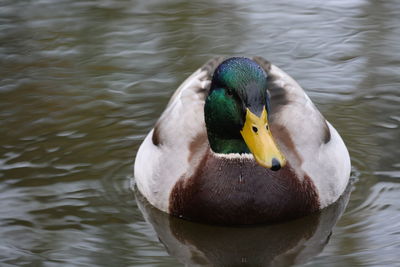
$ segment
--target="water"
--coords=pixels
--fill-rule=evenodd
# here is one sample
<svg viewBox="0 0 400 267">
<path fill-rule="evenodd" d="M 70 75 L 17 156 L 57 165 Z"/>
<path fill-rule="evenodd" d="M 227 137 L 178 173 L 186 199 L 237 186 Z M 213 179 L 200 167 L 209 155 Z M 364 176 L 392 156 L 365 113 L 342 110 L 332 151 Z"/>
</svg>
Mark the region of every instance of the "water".
<svg viewBox="0 0 400 267">
<path fill-rule="evenodd" d="M 290 255 L 274 258 L 274 264 L 297 263 L 303 266 L 400 266 L 398 255 L 400 248 L 400 149 L 400 90 L 400 4 L 396 1 L 289 1 L 195 1 L 130 1 L 102 0 L 96 1 L 48 0 L 26 1 L 1 0 L 0 8 L 0 265 L 39 266 L 176 266 L 185 260 L 185 245 L 177 252 L 165 236 L 178 226 L 182 235 L 179 240 L 200 253 L 193 261 L 199 263 L 218 262 L 211 243 L 193 237 L 193 233 L 216 233 L 215 228 L 173 221 L 158 214 L 148 220 L 163 223 L 154 227 L 143 218 L 153 212 L 141 211 L 130 186 L 133 170 L 133 161 L 139 145 L 164 108 L 171 94 L 187 76 L 211 57 L 217 55 L 261 55 L 284 69 L 300 83 L 325 116 L 341 133 L 351 154 L 353 168 L 351 194 L 346 208 L 336 224 L 321 228 L 311 223 L 312 229 L 324 229 L 316 246 L 317 230 L 306 235 Z M 223 241 L 233 245 L 243 238 L 238 254 L 216 248 L 225 259 L 237 255 L 230 264 L 253 266 L 257 262 L 270 262 L 275 247 L 269 233 L 274 229 L 280 233 L 299 228 L 304 222 L 323 221 L 330 217 L 323 214 L 287 224 L 245 230 L 224 228 L 216 231 L 239 237 Z M 266 251 L 253 250 L 246 231 L 265 238 Z M 159 240 L 156 230 L 169 250 Z"/>
</svg>

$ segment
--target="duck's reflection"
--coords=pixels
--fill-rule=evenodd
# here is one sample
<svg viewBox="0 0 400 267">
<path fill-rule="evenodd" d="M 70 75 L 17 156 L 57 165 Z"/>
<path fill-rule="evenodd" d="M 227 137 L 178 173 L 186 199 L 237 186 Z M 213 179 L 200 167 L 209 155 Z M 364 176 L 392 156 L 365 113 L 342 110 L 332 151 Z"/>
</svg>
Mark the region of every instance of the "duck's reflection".
<svg viewBox="0 0 400 267">
<path fill-rule="evenodd" d="M 305 262 L 322 251 L 329 240 L 332 229 L 346 207 L 350 193 L 350 184 L 343 196 L 334 204 L 318 213 L 292 221 L 278 224 L 240 227 L 229 227 L 201 224 L 187 221 L 167 215 L 151 206 L 136 189 L 135 194 L 139 207 L 147 221 L 152 224 L 160 240 L 166 247 L 169 254 L 175 257 L 184 264 L 190 266 L 203 265 L 216 266 L 286 266 Z"/>
</svg>

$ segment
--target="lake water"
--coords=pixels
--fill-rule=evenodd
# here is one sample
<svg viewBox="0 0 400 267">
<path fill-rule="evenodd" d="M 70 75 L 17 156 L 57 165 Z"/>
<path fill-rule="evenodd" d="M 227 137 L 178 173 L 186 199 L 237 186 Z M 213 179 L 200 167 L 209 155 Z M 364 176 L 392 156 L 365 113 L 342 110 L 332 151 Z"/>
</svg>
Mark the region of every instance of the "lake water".
<svg viewBox="0 0 400 267">
<path fill-rule="evenodd" d="M 298 264 L 304 266 L 400 266 L 400 2 L 396 0 L 280 1 L 187 1 L 45 0 L 27 1 L 1 0 L 0 8 L 0 266 L 176 266 L 183 262 L 189 265 L 253 266 Z M 279 225 L 239 228 L 215 227 L 177 221 L 146 207 L 130 188 L 134 159 L 139 145 L 162 111 L 172 93 L 187 76 L 214 55 L 260 55 L 282 68 L 299 82 L 329 121 L 338 129 L 346 143 L 352 158 L 352 176 L 351 195 L 323 213 Z"/>
</svg>

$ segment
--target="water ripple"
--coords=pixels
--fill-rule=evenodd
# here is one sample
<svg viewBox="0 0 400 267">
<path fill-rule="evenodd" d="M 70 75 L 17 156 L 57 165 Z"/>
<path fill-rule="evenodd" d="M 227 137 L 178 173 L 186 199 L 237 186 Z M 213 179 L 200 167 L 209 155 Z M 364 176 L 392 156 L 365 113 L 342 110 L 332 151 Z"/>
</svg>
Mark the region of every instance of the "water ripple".
<svg viewBox="0 0 400 267">
<path fill-rule="evenodd" d="M 19 1 L 5 0 L 0 2 L 0 75 L 0 200 L 2 204 L 0 211 L 0 265 L 71 265 L 122 266 L 143 265 L 178 266 L 178 261 L 168 254 L 151 227 L 144 220 L 136 204 L 129 184 L 134 156 L 142 140 L 159 116 L 173 92 L 185 78 L 211 57 L 217 55 L 261 55 L 285 70 L 302 85 L 321 111 L 343 136 L 352 157 L 354 186 L 347 211 L 334 229 L 329 241 L 322 253 L 304 265 L 317 266 L 391 266 L 396 263 L 399 245 L 399 152 L 398 148 L 400 115 L 399 110 L 400 61 L 398 20 L 400 7 L 397 1 L 367 1 L 363 0 L 318 2 L 307 0 L 289 2 L 252 0 L 247 2 L 218 0 L 211 5 L 209 1 L 141 1 L 121 0 L 82 1 L 60 0 Z"/>
</svg>

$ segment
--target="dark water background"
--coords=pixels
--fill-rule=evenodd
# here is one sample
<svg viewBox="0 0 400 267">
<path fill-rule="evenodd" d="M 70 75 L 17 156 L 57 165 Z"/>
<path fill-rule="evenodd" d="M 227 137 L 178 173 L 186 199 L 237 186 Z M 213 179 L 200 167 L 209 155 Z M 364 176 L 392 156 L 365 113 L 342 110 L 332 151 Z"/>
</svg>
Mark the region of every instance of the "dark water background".
<svg viewBox="0 0 400 267">
<path fill-rule="evenodd" d="M 347 144 L 352 159 L 354 184 L 346 211 L 333 229 L 328 243 L 320 253 L 306 261 L 305 266 L 400 266 L 400 34 L 400 2 L 396 0 L 280 1 L 161 1 L 131 1 L 101 0 L 97 1 L 47 0 L 26 1 L 0 0 L 0 265 L 53 266 L 59 265 L 78 266 L 176 266 L 180 260 L 169 255 L 150 224 L 145 221 L 130 187 L 134 158 L 139 145 L 164 108 L 170 95 L 187 76 L 211 57 L 217 55 L 261 55 L 282 68 L 299 82 L 329 121 L 338 129 Z"/>
</svg>

